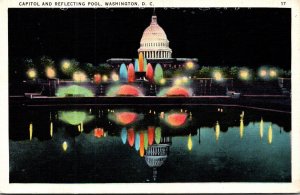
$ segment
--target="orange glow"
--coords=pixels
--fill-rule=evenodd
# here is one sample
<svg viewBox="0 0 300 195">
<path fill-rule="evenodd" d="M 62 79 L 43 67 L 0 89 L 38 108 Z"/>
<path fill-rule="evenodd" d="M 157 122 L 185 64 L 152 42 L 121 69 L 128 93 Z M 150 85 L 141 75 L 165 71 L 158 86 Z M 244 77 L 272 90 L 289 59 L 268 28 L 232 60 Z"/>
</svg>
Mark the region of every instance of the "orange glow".
<svg viewBox="0 0 300 195">
<path fill-rule="evenodd" d="M 140 151 L 140 156 L 143 157 L 144 155 L 144 136 L 143 132 L 140 132 L 140 148 L 139 153 Z"/>
<path fill-rule="evenodd" d="M 136 87 L 129 85 L 122 85 L 119 89 L 117 93 L 117 96 L 139 96 L 139 91 Z"/>
<path fill-rule="evenodd" d="M 144 67 L 144 61 L 143 57 L 144 59 L 142 52 L 140 52 L 139 55 L 139 72 L 143 72 L 144 70 L 143 71 Z"/>
<path fill-rule="evenodd" d="M 189 96 L 189 91 L 186 89 L 182 87 L 176 86 L 174 87 L 172 87 L 167 91 L 166 96 L 178 96 L 189 97 L 190 95 Z"/>
<path fill-rule="evenodd" d="M 175 127 L 177 127 L 181 126 L 185 123 L 187 118 L 187 114 L 185 113 L 171 113 L 173 114 L 169 114 L 167 117 L 167 123 Z"/>
<path fill-rule="evenodd" d="M 95 128 L 94 131 L 94 136 L 97 138 L 103 137 L 104 135 L 104 129 L 102 128 Z"/>
<path fill-rule="evenodd" d="M 129 145 L 132 147 L 134 144 L 135 135 L 134 134 L 134 130 L 135 129 L 131 128 L 127 131 L 127 133 L 128 137 L 127 135 Z"/>
<path fill-rule="evenodd" d="M 135 75 L 134 66 L 131 62 L 128 67 L 128 82 L 131 83 L 135 81 Z"/>
<path fill-rule="evenodd" d="M 96 84 L 100 84 L 101 82 L 101 75 L 99 74 L 95 74 L 94 77 L 94 83 Z"/>
<path fill-rule="evenodd" d="M 49 78 L 54 78 L 56 76 L 56 72 L 54 68 L 49 66 L 48 66 L 45 71 L 46 72 L 46 76 Z"/>
<path fill-rule="evenodd" d="M 151 82 L 153 82 L 154 76 L 152 65 L 149 63 L 147 65 L 146 74 L 146 78 Z"/>
<path fill-rule="evenodd" d="M 139 116 L 135 113 L 133 112 L 120 112 L 116 113 L 116 115 L 117 121 L 123 125 L 127 125 L 132 123 L 136 121 L 138 117 Z"/>
<path fill-rule="evenodd" d="M 155 131 L 155 127 L 153 126 L 149 126 L 148 129 L 148 142 L 150 146 L 152 145 L 154 141 Z"/>
</svg>

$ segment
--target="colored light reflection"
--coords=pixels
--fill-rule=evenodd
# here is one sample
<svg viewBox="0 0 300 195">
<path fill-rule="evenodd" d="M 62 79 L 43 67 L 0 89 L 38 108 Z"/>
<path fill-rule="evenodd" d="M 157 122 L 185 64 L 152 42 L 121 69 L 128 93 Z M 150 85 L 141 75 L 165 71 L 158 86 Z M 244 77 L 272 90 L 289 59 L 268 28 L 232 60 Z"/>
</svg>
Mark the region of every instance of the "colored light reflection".
<svg viewBox="0 0 300 195">
<path fill-rule="evenodd" d="M 268 131 L 268 143 L 271 144 L 272 142 L 273 134 L 272 129 L 272 125 L 270 125 Z"/>
<path fill-rule="evenodd" d="M 148 136 L 147 132 L 144 132 L 144 145 L 146 151 L 148 148 Z"/>
<path fill-rule="evenodd" d="M 94 131 L 94 137 L 99 138 L 104 137 L 104 129 L 102 128 L 95 128 Z"/>
<path fill-rule="evenodd" d="M 188 150 L 191 151 L 193 146 L 191 134 L 189 134 L 188 139 L 188 144 L 187 142 Z"/>
<path fill-rule="evenodd" d="M 149 126 L 148 129 L 148 144 L 151 146 L 154 142 L 155 131 L 155 127 L 153 126 Z"/>
<path fill-rule="evenodd" d="M 87 114 L 89 113 L 82 111 L 59 111 L 58 116 L 59 114 L 59 120 L 60 120 L 68 124 L 73 125 L 80 125 L 79 128 L 80 130 L 81 128 L 83 129 L 83 123 L 85 123 L 89 122 L 94 119 L 94 116 L 90 115 Z M 82 127 L 80 126 L 82 125 Z"/>
<path fill-rule="evenodd" d="M 68 145 L 66 141 L 64 141 L 62 145 L 63 151 L 66 152 L 68 148 Z"/>
<path fill-rule="evenodd" d="M 50 137 L 53 137 L 53 122 L 50 122 Z"/>
<path fill-rule="evenodd" d="M 47 78 L 51 78 L 49 79 L 55 78 L 56 74 L 56 71 L 54 67 L 50 66 L 49 66 L 47 67 L 46 67 L 45 71 Z"/>
<path fill-rule="evenodd" d="M 178 127 L 182 126 L 186 123 L 187 119 L 187 114 L 185 113 L 168 113 L 167 115 L 166 113 L 165 121 L 167 124 L 173 127 Z"/>
<path fill-rule="evenodd" d="M 135 135 L 134 130 L 135 129 L 131 128 L 129 130 L 128 128 L 127 134 L 128 142 L 131 147 L 134 145 Z"/>
<path fill-rule="evenodd" d="M 37 73 L 35 69 L 34 68 L 30 68 L 26 73 L 29 79 L 35 79 L 37 77 Z"/>
<path fill-rule="evenodd" d="M 116 95 L 119 96 L 140 96 L 141 92 L 135 87 L 130 85 L 123 85 L 121 86 L 120 86 L 118 90 Z"/>
<path fill-rule="evenodd" d="M 140 137 L 138 131 L 135 135 L 135 150 L 138 151 L 140 147 Z"/>
<path fill-rule="evenodd" d="M 220 126 L 218 120 L 216 123 L 215 129 L 215 133 L 216 141 L 220 140 L 219 139 L 220 133 Z"/>
<path fill-rule="evenodd" d="M 263 117 L 262 119 L 261 117 L 260 126 L 259 132 L 260 136 L 260 140 L 261 139 L 263 138 L 264 124 Z"/>
<path fill-rule="evenodd" d="M 244 125 L 243 118 L 241 118 L 240 121 L 240 138 L 242 139 L 243 138 L 244 130 Z"/>
<path fill-rule="evenodd" d="M 128 82 L 131 83 L 135 82 L 135 72 L 134 67 L 132 63 L 130 63 L 128 67 Z"/>
<path fill-rule="evenodd" d="M 114 115 L 116 115 L 116 119 L 119 124 L 124 125 L 128 125 L 133 123 L 137 120 L 138 116 L 138 114 L 134 112 L 118 112 Z"/>
<path fill-rule="evenodd" d="M 82 97 L 94 97 L 94 94 L 90 89 L 76 85 L 70 85 L 72 86 L 63 87 L 59 87 L 56 93 L 56 96 L 61 97 L 79 96 Z"/>
<path fill-rule="evenodd" d="M 30 123 L 29 128 L 29 136 L 30 142 L 32 140 L 33 130 L 33 125 L 34 124 Z"/>
<path fill-rule="evenodd" d="M 144 133 L 142 132 L 140 132 L 140 145 L 139 152 L 141 157 L 145 156 L 144 155 L 144 151 L 145 153 L 144 148 Z"/>
<path fill-rule="evenodd" d="M 125 144 L 127 139 L 127 132 L 125 127 L 123 127 L 121 131 L 121 139 L 123 144 Z"/>
<path fill-rule="evenodd" d="M 161 139 L 161 128 L 160 127 L 156 127 L 155 132 L 155 143 L 158 144 L 160 143 Z"/>
</svg>

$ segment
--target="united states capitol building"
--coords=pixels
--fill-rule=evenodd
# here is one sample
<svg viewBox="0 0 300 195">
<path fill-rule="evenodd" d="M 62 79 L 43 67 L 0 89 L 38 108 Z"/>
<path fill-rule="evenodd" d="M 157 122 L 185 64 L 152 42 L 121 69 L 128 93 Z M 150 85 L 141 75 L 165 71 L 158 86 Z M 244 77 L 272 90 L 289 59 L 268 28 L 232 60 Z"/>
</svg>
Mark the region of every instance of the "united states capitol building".
<svg viewBox="0 0 300 195">
<path fill-rule="evenodd" d="M 155 66 L 155 64 L 160 63 L 164 69 L 175 69 L 184 66 L 185 62 L 189 61 L 198 62 L 198 58 L 172 58 L 172 50 L 170 47 L 170 43 L 165 32 L 162 27 L 158 23 L 158 19 L 155 13 L 153 13 L 150 24 L 144 31 L 142 37 L 140 41 L 140 47 L 137 51 L 137 57 L 135 58 L 112 58 L 107 60 L 107 63 L 115 68 L 119 68 L 120 64 L 124 63 L 126 64 L 133 63 L 138 56 L 139 52 L 143 54 L 144 58 L 146 58 L 148 63 L 150 63 Z"/>
</svg>

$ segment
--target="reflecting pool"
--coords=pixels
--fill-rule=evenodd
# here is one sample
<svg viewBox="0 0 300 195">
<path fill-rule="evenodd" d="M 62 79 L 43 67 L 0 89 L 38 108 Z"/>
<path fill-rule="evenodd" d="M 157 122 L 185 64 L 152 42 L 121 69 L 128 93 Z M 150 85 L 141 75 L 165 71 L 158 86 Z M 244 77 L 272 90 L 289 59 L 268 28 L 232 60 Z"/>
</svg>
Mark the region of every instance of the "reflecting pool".
<svg viewBox="0 0 300 195">
<path fill-rule="evenodd" d="M 189 106 L 173 108 L 165 106 L 145 107 L 79 107 L 75 108 L 19 107 L 10 107 L 9 124 L 9 149 L 10 183 L 121 183 L 133 182 L 137 183 L 146 182 L 291 182 L 291 114 L 233 107 L 219 106 Z"/>
</svg>

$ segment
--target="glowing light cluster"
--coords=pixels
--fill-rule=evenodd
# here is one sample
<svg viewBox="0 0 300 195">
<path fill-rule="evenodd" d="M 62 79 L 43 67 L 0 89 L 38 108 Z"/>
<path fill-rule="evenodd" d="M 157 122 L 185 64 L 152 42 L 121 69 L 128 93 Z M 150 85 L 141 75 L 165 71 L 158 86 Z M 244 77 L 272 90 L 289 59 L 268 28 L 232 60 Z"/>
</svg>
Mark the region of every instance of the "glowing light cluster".
<svg viewBox="0 0 300 195">
<path fill-rule="evenodd" d="M 173 86 L 175 87 L 168 88 L 165 93 L 164 95 L 167 96 L 176 96 L 187 97 L 191 96 L 191 94 L 189 90 L 190 89 L 183 88 L 185 87 L 177 86 Z"/>
<path fill-rule="evenodd" d="M 101 82 L 101 75 L 97 73 L 98 74 L 94 74 L 94 78 L 93 79 L 95 84 L 100 84 Z"/>
<path fill-rule="evenodd" d="M 111 74 L 111 79 L 115 82 L 119 81 L 119 75 L 114 72 Z M 126 78 L 127 78 L 127 77 L 126 76 Z"/>
<path fill-rule="evenodd" d="M 32 68 L 28 69 L 28 71 L 26 73 L 29 79 L 35 79 L 37 76 L 37 71 L 33 68 Z"/>
<path fill-rule="evenodd" d="M 109 96 L 143 96 L 143 93 L 136 87 L 132 85 L 125 84 L 123 85 L 116 85 L 110 88 L 107 93 L 106 95 Z"/>
<path fill-rule="evenodd" d="M 258 75 L 263 79 L 273 79 L 277 77 L 278 75 L 278 70 L 275 68 L 274 67 L 270 68 L 265 67 L 261 67 L 258 72 Z"/>
<path fill-rule="evenodd" d="M 74 81 L 77 82 L 83 82 L 87 80 L 87 77 L 85 73 L 81 71 L 76 71 L 72 74 L 74 75 L 72 76 Z"/>
<path fill-rule="evenodd" d="M 191 61 L 189 61 L 187 62 L 185 67 L 187 68 L 185 69 L 191 70 L 195 68 L 195 64 Z"/>
<path fill-rule="evenodd" d="M 251 75 L 250 76 L 250 71 L 249 70 L 244 68 L 245 69 L 241 69 L 239 72 L 239 78 L 242 80 L 249 80 L 249 79 Z"/>
<path fill-rule="evenodd" d="M 222 73 L 219 71 L 214 71 L 213 74 L 213 78 L 217 81 L 222 81 L 223 79 Z"/>
<path fill-rule="evenodd" d="M 50 66 L 46 67 L 45 71 L 47 78 L 50 78 L 51 79 L 56 77 L 56 71 L 54 67 Z"/>
<path fill-rule="evenodd" d="M 173 113 L 166 113 L 165 115 L 164 122 L 168 125 L 172 127 L 173 127 L 177 128 L 182 126 L 186 124 L 187 120 L 187 115 L 188 117 L 187 113 L 175 112 Z"/>
<path fill-rule="evenodd" d="M 115 122 L 116 124 L 121 125 L 130 125 L 144 118 L 143 114 L 138 114 L 134 112 L 123 110 L 125 111 L 118 111 L 110 112 L 108 115 L 108 119 Z"/>
<path fill-rule="evenodd" d="M 94 131 L 94 135 L 97 139 L 98 138 L 104 137 L 104 129 L 102 128 L 95 128 Z"/>
<path fill-rule="evenodd" d="M 87 112 L 81 111 L 59 111 L 58 114 L 59 120 L 60 120 L 68 124 L 76 126 L 79 125 L 83 126 L 83 123 L 86 123 L 91 121 L 95 118 L 94 117 L 93 115 L 89 115 Z M 83 130 L 83 127 L 82 128 Z"/>
<path fill-rule="evenodd" d="M 76 85 L 70 85 L 72 86 L 63 87 L 59 87 L 57 91 L 56 96 L 61 97 L 75 96 L 86 97 L 93 97 L 94 95 L 94 93 L 90 90 L 84 87 L 83 87 Z"/>
</svg>

